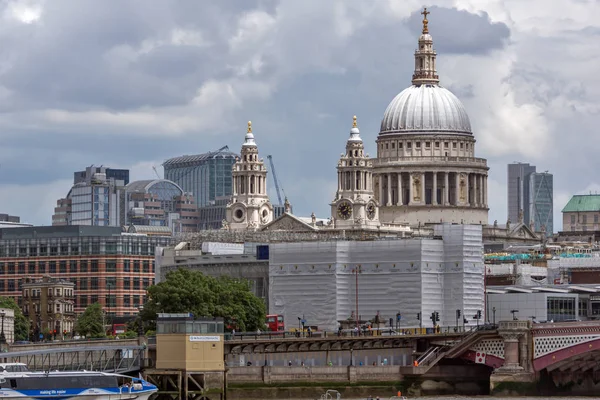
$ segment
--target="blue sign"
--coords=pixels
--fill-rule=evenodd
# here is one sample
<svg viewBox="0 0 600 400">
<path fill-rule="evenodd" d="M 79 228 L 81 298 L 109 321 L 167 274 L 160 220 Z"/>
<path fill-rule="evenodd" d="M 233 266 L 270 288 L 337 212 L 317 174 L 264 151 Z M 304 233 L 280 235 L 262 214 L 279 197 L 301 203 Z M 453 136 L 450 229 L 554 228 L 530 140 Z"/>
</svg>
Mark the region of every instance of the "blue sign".
<svg viewBox="0 0 600 400">
<path fill-rule="evenodd" d="M 40 340 L 41 338 L 42 340 L 44 336 L 41 332 L 39 335 Z"/>
</svg>

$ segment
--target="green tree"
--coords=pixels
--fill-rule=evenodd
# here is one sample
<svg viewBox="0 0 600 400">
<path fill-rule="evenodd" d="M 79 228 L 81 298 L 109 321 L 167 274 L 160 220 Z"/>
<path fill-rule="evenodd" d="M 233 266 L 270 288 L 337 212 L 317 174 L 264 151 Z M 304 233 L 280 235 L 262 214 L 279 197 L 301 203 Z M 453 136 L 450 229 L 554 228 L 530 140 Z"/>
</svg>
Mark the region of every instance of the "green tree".
<svg viewBox="0 0 600 400">
<path fill-rule="evenodd" d="M 24 316 L 19 306 L 12 297 L 8 297 L 0 296 L 0 308 L 5 308 L 14 310 L 15 321 L 14 326 L 14 336 L 16 341 L 23 340 L 29 340 L 29 333 L 30 323 L 28 319 Z"/>
<path fill-rule="evenodd" d="M 104 322 L 103 324 L 104 317 L 102 307 L 99 303 L 95 303 L 88 306 L 82 315 L 77 320 L 75 330 L 81 335 L 88 337 L 104 337 L 105 335 Z"/>
<path fill-rule="evenodd" d="M 241 331 L 252 331 L 265 328 L 266 307 L 263 301 L 251 292 L 249 281 L 229 278 L 224 276 L 216 278 L 204 275 L 200 272 L 181 268 L 167 274 L 165 281 L 148 288 L 149 301 L 145 305 L 140 317 L 146 321 L 156 320 L 156 312 L 173 313 L 191 312 L 197 317 L 207 316 L 214 317 L 224 317 L 225 326 Z"/>
</svg>

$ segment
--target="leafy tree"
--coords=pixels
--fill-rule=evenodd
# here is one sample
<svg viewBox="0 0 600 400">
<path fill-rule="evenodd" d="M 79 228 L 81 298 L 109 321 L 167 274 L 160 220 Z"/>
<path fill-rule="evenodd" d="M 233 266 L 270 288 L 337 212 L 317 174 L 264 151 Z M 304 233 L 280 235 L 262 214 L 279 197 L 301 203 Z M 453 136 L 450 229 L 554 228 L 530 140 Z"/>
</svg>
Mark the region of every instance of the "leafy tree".
<svg viewBox="0 0 600 400">
<path fill-rule="evenodd" d="M 76 331 L 81 335 L 88 337 L 104 337 L 105 333 L 103 321 L 103 314 L 102 307 L 99 303 L 95 303 L 88 306 L 82 315 L 77 319 L 76 326 Z"/>
<path fill-rule="evenodd" d="M 14 324 L 14 333 L 15 341 L 24 340 L 29 340 L 29 333 L 30 323 L 28 319 L 24 316 L 19 306 L 12 297 L 8 297 L 0 296 L 0 308 L 5 308 L 14 310 L 15 321 Z"/>
<path fill-rule="evenodd" d="M 141 316 L 144 321 L 156 320 L 156 312 L 173 313 L 191 312 L 197 317 L 207 316 L 224 318 L 225 326 L 240 331 L 252 331 L 265 328 L 266 307 L 263 301 L 251 292 L 249 281 L 231 278 L 223 276 L 216 278 L 205 275 L 198 271 L 192 271 L 181 268 L 167 274 L 165 281 L 148 288 L 149 301 L 144 306 Z"/>
</svg>

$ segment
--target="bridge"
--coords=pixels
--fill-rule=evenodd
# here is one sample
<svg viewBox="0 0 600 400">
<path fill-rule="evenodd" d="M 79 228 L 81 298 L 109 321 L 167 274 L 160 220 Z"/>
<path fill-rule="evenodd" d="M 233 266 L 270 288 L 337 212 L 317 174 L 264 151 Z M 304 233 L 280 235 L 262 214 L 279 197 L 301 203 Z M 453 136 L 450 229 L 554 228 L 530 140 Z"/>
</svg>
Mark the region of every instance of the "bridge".
<svg viewBox="0 0 600 400">
<path fill-rule="evenodd" d="M 138 343 L 138 339 L 132 340 L 106 340 L 84 341 L 71 341 L 47 343 L 35 343 L 24 345 L 12 345 L 8 352 L 0 353 L 0 362 L 18 362 L 27 364 L 28 368 L 33 371 L 63 370 L 90 370 L 120 373 L 132 373 L 140 371 L 147 363 L 146 351 L 147 345 Z"/>
<path fill-rule="evenodd" d="M 426 378 L 434 366 L 457 363 L 486 366 L 489 370 L 492 392 L 501 382 L 536 383 L 542 375 L 548 376 L 557 387 L 584 381 L 600 382 L 600 321 L 543 323 L 533 324 L 530 320 L 501 321 L 497 326 L 483 326 L 470 332 L 456 332 L 452 329 L 446 329 L 440 333 L 423 335 L 415 334 L 392 336 L 360 336 L 340 337 L 333 335 L 317 338 L 273 337 L 242 337 L 226 341 L 226 353 L 230 356 L 275 353 L 289 354 L 287 360 L 293 360 L 293 353 L 323 352 L 326 356 L 321 361 L 330 359 L 329 352 L 343 352 L 345 357 L 333 358 L 335 367 L 357 365 L 351 351 L 364 350 L 408 349 L 412 352 L 409 360 L 396 358 L 401 376 Z"/>
</svg>

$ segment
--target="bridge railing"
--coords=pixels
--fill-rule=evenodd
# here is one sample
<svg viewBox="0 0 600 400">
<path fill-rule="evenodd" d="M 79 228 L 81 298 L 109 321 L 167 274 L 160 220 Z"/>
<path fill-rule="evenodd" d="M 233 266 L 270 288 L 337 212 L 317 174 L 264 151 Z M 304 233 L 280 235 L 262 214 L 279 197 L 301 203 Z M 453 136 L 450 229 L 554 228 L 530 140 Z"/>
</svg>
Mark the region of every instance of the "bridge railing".
<svg viewBox="0 0 600 400">
<path fill-rule="evenodd" d="M 311 338 L 330 338 L 353 337 L 395 337 L 404 336 L 408 337 L 415 336 L 455 335 L 459 336 L 480 330 L 495 329 L 495 325 L 489 324 L 476 326 L 447 326 L 432 328 L 403 328 L 399 329 L 389 328 L 385 330 L 377 329 L 357 331 L 357 332 L 350 329 L 339 331 L 330 331 L 326 330 L 311 332 L 286 331 L 272 332 L 247 332 L 225 333 L 225 340 L 246 340 L 250 341 L 261 340 Z"/>
</svg>

